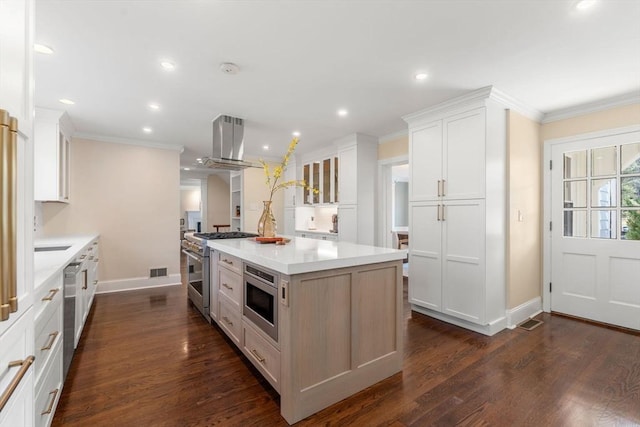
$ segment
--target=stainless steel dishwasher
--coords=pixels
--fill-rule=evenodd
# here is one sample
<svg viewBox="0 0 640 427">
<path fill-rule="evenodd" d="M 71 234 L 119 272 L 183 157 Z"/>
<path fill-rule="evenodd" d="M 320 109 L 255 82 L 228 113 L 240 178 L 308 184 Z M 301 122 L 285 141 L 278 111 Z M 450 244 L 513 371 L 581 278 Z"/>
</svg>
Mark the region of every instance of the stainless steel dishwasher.
<svg viewBox="0 0 640 427">
<path fill-rule="evenodd" d="M 63 382 L 66 377 L 73 357 L 75 345 L 75 327 L 77 287 L 82 284 L 82 262 L 71 262 L 64 270 L 64 284 L 63 288 L 64 304 L 63 337 Z"/>
</svg>

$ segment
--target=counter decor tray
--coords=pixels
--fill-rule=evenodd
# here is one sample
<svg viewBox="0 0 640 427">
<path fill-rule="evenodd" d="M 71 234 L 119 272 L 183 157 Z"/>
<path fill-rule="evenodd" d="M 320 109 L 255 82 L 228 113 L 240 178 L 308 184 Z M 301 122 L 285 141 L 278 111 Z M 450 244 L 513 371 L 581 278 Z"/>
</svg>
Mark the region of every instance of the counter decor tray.
<svg viewBox="0 0 640 427">
<path fill-rule="evenodd" d="M 267 244 L 271 243 L 280 244 L 285 244 L 289 242 L 291 240 L 283 237 L 256 237 L 250 239 L 253 240 L 261 244 Z"/>
</svg>

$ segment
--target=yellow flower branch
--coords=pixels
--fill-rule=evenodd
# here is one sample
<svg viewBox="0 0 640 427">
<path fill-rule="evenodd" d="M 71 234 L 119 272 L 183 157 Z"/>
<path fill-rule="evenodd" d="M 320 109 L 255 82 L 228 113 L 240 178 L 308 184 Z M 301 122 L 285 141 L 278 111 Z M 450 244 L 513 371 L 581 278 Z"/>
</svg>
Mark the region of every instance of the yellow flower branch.
<svg viewBox="0 0 640 427">
<path fill-rule="evenodd" d="M 305 180 L 292 180 L 279 182 L 283 176 L 291 156 L 294 152 L 299 140 L 296 136 L 290 143 L 287 152 L 284 156 L 282 162 L 277 166 L 273 168 L 273 172 L 272 173 L 269 166 L 262 158 L 259 161 L 263 168 L 266 178 L 265 182 L 270 191 L 269 201 L 271 201 L 274 195 L 278 190 L 296 186 L 302 187 L 310 191 L 314 194 L 319 194 L 319 189 L 309 187 Z"/>
</svg>

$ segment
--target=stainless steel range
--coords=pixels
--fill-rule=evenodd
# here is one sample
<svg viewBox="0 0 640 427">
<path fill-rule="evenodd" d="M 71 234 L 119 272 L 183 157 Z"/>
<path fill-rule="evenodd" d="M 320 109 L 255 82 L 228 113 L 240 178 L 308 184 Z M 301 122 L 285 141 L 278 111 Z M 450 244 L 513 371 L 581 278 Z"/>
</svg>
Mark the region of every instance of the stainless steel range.
<svg viewBox="0 0 640 427">
<path fill-rule="evenodd" d="M 254 237 L 258 235 L 252 233 L 238 232 L 217 232 L 215 233 L 187 233 L 181 245 L 182 251 L 187 257 L 188 293 L 188 298 L 202 315 L 210 322 L 209 306 L 210 296 L 210 249 L 207 245 L 207 240 L 241 238 Z"/>
</svg>

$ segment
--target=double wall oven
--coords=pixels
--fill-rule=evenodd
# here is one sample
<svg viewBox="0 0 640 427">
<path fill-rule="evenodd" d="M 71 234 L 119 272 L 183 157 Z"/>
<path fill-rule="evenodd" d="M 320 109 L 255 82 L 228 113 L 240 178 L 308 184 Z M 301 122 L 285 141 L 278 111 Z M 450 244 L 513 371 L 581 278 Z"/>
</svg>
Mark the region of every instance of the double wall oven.
<svg viewBox="0 0 640 427">
<path fill-rule="evenodd" d="M 215 233 L 201 233 L 185 234 L 185 239 L 181 242 L 182 252 L 186 255 L 187 261 L 187 276 L 188 298 L 196 309 L 210 322 L 209 306 L 210 296 L 210 254 L 211 250 L 207 245 L 207 240 L 254 237 L 257 234 L 241 232 L 217 232 Z"/>
</svg>

